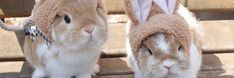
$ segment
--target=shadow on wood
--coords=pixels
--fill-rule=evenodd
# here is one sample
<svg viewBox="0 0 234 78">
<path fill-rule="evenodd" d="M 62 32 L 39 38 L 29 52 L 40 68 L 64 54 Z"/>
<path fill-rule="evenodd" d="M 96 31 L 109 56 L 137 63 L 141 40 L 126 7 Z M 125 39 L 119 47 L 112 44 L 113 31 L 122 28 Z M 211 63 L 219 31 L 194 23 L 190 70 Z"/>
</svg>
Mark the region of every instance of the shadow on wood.
<svg viewBox="0 0 234 78">
<path fill-rule="evenodd" d="M 34 4 L 34 0 L 1 0 L 0 3 L 0 18 L 11 17 L 22 17 L 29 16 L 31 14 L 31 10 L 32 10 Z"/>
<path fill-rule="evenodd" d="M 234 67 L 232 65 L 234 64 L 227 64 L 231 62 L 228 61 L 231 61 L 231 58 L 227 56 L 221 55 L 218 56 L 214 54 L 210 54 L 208 55 L 203 55 L 203 60 L 204 58 L 203 63 L 201 69 L 201 71 L 199 75 L 199 78 L 234 78 L 234 76 L 232 75 L 234 75 L 233 71 L 234 71 L 232 68 Z"/>
</svg>

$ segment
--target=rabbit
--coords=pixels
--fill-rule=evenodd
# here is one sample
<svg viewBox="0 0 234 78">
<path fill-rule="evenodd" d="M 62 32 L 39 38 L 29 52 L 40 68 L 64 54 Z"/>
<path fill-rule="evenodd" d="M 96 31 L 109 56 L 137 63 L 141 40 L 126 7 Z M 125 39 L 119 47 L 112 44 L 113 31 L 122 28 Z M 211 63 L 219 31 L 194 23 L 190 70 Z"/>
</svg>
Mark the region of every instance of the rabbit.
<svg viewBox="0 0 234 78">
<path fill-rule="evenodd" d="M 130 20 L 127 24 L 126 29 L 127 33 L 127 38 L 126 45 L 128 57 L 130 65 L 134 72 L 134 78 L 197 78 L 201 65 L 202 61 L 201 50 L 200 45 L 201 47 L 201 40 L 198 38 L 202 37 L 202 33 L 196 28 L 200 25 L 196 21 L 196 19 L 191 15 L 189 11 L 180 4 L 180 0 L 124 0 L 126 12 Z"/>
<path fill-rule="evenodd" d="M 35 27 L 37 35 L 33 41 L 27 34 L 25 38 L 24 50 L 24 54 L 26 59 L 35 69 L 32 75 L 32 78 L 42 78 L 46 77 L 55 78 L 70 78 L 75 76 L 77 78 L 91 78 L 91 74 L 99 71 L 99 67 L 97 64 L 97 62 L 101 53 L 102 44 L 103 45 L 107 39 L 107 32 L 108 32 L 107 28 L 106 11 L 103 4 L 104 3 L 100 0 L 44 0 L 38 0 L 35 5 L 33 9 L 32 16 L 26 22 L 16 29 L 9 27 L 4 26 L 4 24 L 1 24 L 1 27 L 14 31 L 17 30 L 22 30 L 25 28 L 24 25 L 29 23 L 31 24 L 29 20 L 31 20 L 36 27 Z M 12 27 L 17 27 L 16 25 Z"/>
</svg>

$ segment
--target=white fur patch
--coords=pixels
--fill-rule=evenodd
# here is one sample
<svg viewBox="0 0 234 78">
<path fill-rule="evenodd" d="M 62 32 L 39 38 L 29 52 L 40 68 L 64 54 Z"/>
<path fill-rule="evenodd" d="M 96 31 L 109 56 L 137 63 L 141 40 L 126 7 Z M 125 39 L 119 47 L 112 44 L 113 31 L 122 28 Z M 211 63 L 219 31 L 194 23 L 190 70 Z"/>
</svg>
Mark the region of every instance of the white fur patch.
<svg viewBox="0 0 234 78">
<path fill-rule="evenodd" d="M 151 9 L 152 4 L 152 0 L 131 0 L 131 3 L 133 7 L 133 9 L 137 17 L 137 18 L 140 22 L 145 21 L 146 21 L 147 18 Z"/>
<path fill-rule="evenodd" d="M 204 33 L 202 33 L 203 29 L 199 26 L 201 26 L 197 20 L 196 17 L 194 17 L 190 11 L 182 5 L 179 5 L 179 8 L 177 12 L 179 13 L 179 15 L 183 17 L 189 25 L 191 29 L 195 29 L 196 30 L 196 34 L 197 32 L 200 36 L 204 36 Z"/>
<path fill-rule="evenodd" d="M 152 0 L 157 4 L 158 4 L 163 11 L 167 14 L 171 14 L 169 15 L 173 14 L 176 4 L 176 1 L 178 0 Z"/>
<path fill-rule="evenodd" d="M 170 51 L 169 52 L 170 47 L 168 42 L 166 40 L 165 36 L 162 34 L 160 34 L 156 36 L 156 40 L 154 41 L 157 43 L 155 43 L 164 53 L 168 54 Z"/>
<path fill-rule="evenodd" d="M 175 63 L 175 61 L 169 59 L 164 61 L 163 61 L 162 65 L 163 63 L 163 67 L 164 66 L 170 67 L 174 65 Z"/>
<path fill-rule="evenodd" d="M 43 78 L 47 75 L 46 74 L 44 70 L 40 68 L 36 68 L 34 72 L 33 73 L 32 78 Z"/>
<path fill-rule="evenodd" d="M 100 49 L 97 49 L 98 46 L 86 47 L 86 49 L 80 50 L 70 50 L 66 48 L 62 47 L 58 47 L 54 45 L 52 45 L 49 49 L 48 46 L 44 43 L 42 43 L 37 49 L 37 53 L 40 59 L 44 61 L 43 62 L 45 65 L 46 72 L 50 73 L 48 75 L 52 77 L 50 78 L 68 78 L 75 75 L 78 75 L 78 78 L 82 78 L 79 76 L 88 76 L 84 78 L 89 78 L 89 77 L 93 70 L 95 65 L 98 58 L 97 58 L 100 54 L 101 53 Z M 35 76 L 40 75 L 41 72 L 36 71 Z"/>
<path fill-rule="evenodd" d="M 196 78 L 196 76 L 198 72 L 200 69 L 202 61 L 202 58 L 200 52 L 199 53 L 198 49 L 194 43 L 193 41 L 190 48 L 190 59 L 191 65 L 190 63 L 191 66 L 189 71 L 191 72 L 189 73 L 193 73 L 189 75 L 191 76 L 186 76 L 192 78 Z"/>
<path fill-rule="evenodd" d="M 153 56 L 149 56 L 148 58 L 147 65 L 154 65 L 156 61 L 154 57 Z"/>
</svg>

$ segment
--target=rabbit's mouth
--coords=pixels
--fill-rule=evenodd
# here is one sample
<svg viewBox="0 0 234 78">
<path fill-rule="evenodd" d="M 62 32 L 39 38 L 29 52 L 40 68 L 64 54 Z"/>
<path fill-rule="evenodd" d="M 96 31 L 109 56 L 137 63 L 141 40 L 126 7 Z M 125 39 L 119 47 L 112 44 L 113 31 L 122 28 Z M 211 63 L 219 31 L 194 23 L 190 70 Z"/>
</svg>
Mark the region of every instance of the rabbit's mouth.
<svg viewBox="0 0 234 78">
<path fill-rule="evenodd" d="M 173 72 L 173 70 L 171 69 L 167 69 L 165 70 L 161 70 L 162 74 L 161 73 L 162 78 L 169 78 L 178 76 L 177 73 Z"/>
<path fill-rule="evenodd" d="M 167 72 L 169 73 L 165 74 L 163 78 L 171 78 L 174 77 L 172 78 L 179 76 L 176 74 L 171 72 Z"/>
<path fill-rule="evenodd" d="M 94 38 L 92 34 L 91 33 L 88 37 L 89 42 L 90 41 L 93 41 L 93 37 Z"/>
<path fill-rule="evenodd" d="M 90 39 L 92 39 L 94 34 L 95 34 L 96 28 L 91 26 L 87 27 L 86 26 L 83 30 L 83 34 L 89 38 Z"/>
</svg>

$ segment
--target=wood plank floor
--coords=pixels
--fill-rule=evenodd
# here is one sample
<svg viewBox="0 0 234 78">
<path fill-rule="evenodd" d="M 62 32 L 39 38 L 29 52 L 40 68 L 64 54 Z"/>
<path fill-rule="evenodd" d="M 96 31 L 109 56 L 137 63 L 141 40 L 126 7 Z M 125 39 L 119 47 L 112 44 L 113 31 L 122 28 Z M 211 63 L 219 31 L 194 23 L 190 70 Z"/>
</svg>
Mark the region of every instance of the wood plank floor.
<svg viewBox="0 0 234 78">
<path fill-rule="evenodd" d="M 202 26 L 201 27 L 203 33 L 204 33 L 203 43 L 202 48 L 204 52 L 203 51 L 204 54 L 215 53 L 227 53 L 234 52 L 234 37 L 232 33 L 234 33 L 234 21 L 226 20 L 222 21 L 202 21 L 200 22 Z M 108 55 L 115 55 L 116 53 L 116 56 L 124 56 L 126 50 L 125 47 L 125 42 L 126 38 L 125 31 L 125 24 L 127 23 L 110 23 L 109 26 L 109 37 L 106 43 L 103 48 L 104 55 L 107 55 L 103 57 L 108 57 Z M 0 35 L 0 46 L 1 44 L 0 51 L 0 61 L 1 59 L 12 58 L 23 58 L 23 54 L 21 49 L 19 45 L 23 45 L 23 43 L 20 44 L 16 41 L 21 40 L 19 41 L 23 42 L 23 37 L 17 39 L 14 32 L 4 31 L 5 30 L 0 30 L 1 34 Z M 17 34 L 22 36 L 25 34 L 21 33 L 17 33 Z"/>
<path fill-rule="evenodd" d="M 228 53 L 226 54 L 204 54 L 203 57 L 203 63 L 200 74 L 199 73 L 199 78 L 234 78 L 234 61 L 232 61 L 233 56 L 234 58 L 234 53 Z M 96 74 L 98 75 L 93 78 L 131 78 L 133 77 L 133 73 L 130 67 L 128 66 L 127 59 L 126 57 L 117 57 L 115 58 L 102 58 L 99 60 L 100 68 L 101 68 L 99 73 Z M 0 78 L 19 78 L 17 77 L 29 78 L 33 69 L 27 62 L 21 61 L 11 61 L 9 62 L 0 62 Z"/>
<path fill-rule="evenodd" d="M 228 20 L 217 21 L 216 19 L 212 21 L 200 21 L 201 25 L 202 32 L 204 33 L 202 49 L 203 49 L 203 64 L 201 68 L 201 72 L 199 74 L 199 78 L 234 78 L 234 37 L 232 33 L 234 33 L 234 21 Z M 92 78 L 133 78 L 133 72 L 129 66 L 128 67 L 128 62 L 126 56 L 125 42 L 126 38 L 125 31 L 126 17 L 125 15 L 121 15 L 117 17 L 113 16 L 109 16 L 109 37 L 106 43 L 103 48 L 103 53 L 99 62 L 101 68 L 98 74 Z M 16 33 L 2 30 L 0 28 L 0 78 L 30 78 L 33 69 L 24 59 L 23 53 L 21 49 L 20 45 L 23 46 L 22 39 L 25 37 L 22 37 L 23 34 L 19 32 Z M 114 19 L 118 19 L 117 21 Z M 17 42 L 20 41 L 20 43 Z"/>
</svg>

